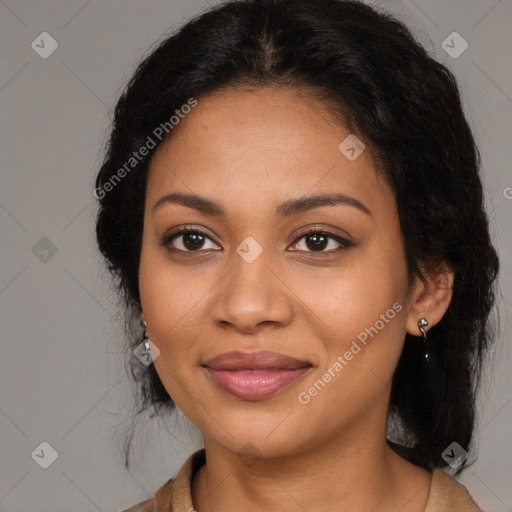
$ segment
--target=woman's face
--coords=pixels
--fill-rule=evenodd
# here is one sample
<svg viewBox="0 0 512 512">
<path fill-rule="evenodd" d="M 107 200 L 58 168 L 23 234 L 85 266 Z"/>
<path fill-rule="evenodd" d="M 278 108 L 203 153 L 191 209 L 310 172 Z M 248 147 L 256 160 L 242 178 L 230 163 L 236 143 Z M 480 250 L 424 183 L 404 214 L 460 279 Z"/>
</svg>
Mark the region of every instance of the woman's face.
<svg viewBox="0 0 512 512">
<path fill-rule="evenodd" d="M 286 455 L 313 448 L 338 436 L 385 436 L 391 378 L 400 355 L 406 330 L 409 290 L 405 257 L 394 195 L 377 175 L 367 151 L 361 152 L 350 139 L 338 148 L 351 133 L 333 120 L 317 100 L 292 90 L 264 88 L 253 92 L 225 91 L 199 100 L 197 106 L 181 121 L 171 139 L 157 151 L 151 164 L 147 185 L 140 273 L 141 301 L 150 339 L 161 351 L 154 364 L 165 388 L 179 407 L 202 432 L 207 440 L 236 453 L 249 443 L 262 456 Z M 185 227 L 202 233 L 174 235 Z M 316 196 L 338 197 L 339 201 L 313 200 Z M 303 235 L 311 227 L 323 233 Z"/>
</svg>

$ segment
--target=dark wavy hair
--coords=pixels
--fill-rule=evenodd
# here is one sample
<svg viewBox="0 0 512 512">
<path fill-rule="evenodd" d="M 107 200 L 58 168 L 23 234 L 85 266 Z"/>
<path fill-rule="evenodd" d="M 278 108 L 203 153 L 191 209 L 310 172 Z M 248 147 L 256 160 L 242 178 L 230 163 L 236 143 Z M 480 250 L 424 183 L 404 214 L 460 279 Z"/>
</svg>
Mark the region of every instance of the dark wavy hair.
<svg viewBox="0 0 512 512">
<path fill-rule="evenodd" d="M 399 425 L 387 443 L 406 459 L 424 468 L 447 467 L 441 454 L 454 440 L 469 452 L 475 423 L 475 401 L 485 354 L 495 336 L 490 316 L 495 300 L 495 281 L 500 263 L 491 241 L 483 200 L 479 153 L 463 110 L 455 77 L 445 66 L 430 57 L 400 20 L 358 1 L 328 0 L 233 0 L 206 11 L 157 44 L 141 62 L 117 102 L 112 130 L 97 178 L 95 196 L 100 200 L 96 226 L 97 242 L 130 315 L 140 313 L 138 278 L 147 172 L 153 154 L 166 138 L 161 139 L 129 172 L 118 173 L 159 127 L 193 97 L 198 99 L 220 89 L 283 86 L 305 89 L 331 107 L 345 126 L 363 138 L 379 172 L 395 193 L 409 274 L 425 279 L 422 273 L 446 261 L 455 271 L 452 301 L 443 319 L 428 332 L 429 368 L 423 362 L 423 348 L 417 337 L 407 334 L 402 353 L 393 378 L 389 408 L 391 424 Z M 138 415 L 153 406 L 157 413 L 175 406 L 152 365 L 147 367 L 131 356 L 130 367 L 137 391 Z M 140 343 L 140 333 L 131 326 L 129 352 Z"/>
</svg>

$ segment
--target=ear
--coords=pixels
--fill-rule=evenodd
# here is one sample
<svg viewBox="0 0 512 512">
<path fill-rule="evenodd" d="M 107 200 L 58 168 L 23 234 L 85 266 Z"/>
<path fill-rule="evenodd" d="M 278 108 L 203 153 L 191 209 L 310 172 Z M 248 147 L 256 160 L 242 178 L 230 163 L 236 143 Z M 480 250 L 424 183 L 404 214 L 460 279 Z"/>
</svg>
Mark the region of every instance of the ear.
<svg viewBox="0 0 512 512">
<path fill-rule="evenodd" d="M 425 331 L 436 325 L 441 320 L 449 306 L 452 298 L 453 292 L 454 271 L 447 263 L 443 262 L 434 269 L 424 273 L 425 283 L 416 275 L 408 307 L 408 313 L 406 329 L 409 334 L 416 336 L 421 336 L 422 334 L 418 326 L 418 321 L 422 318 L 426 318 L 429 324 Z"/>
</svg>

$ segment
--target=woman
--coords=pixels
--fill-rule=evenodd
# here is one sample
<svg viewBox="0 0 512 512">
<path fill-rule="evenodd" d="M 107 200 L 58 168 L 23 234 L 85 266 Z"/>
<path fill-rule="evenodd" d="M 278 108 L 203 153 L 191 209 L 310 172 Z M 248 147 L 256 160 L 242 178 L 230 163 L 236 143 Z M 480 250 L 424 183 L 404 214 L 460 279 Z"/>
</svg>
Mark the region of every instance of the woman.
<svg viewBox="0 0 512 512">
<path fill-rule="evenodd" d="M 479 155 L 463 112 L 455 78 L 444 66 L 429 57 L 400 22 L 359 2 L 332 0 L 247 0 L 226 2 L 187 23 L 180 31 L 165 40 L 141 63 L 118 102 L 111 137 L 96 184 L 98 244 L 130 308 L 141 318 L 144 332 L 130 346 L 145 364 L 134 359 L 144 407 L 153 405 L 158 413 L 178 406 L 203 434 L 204 448 L 191 456 L 174 479 L 168 479 L 151 498 L 132 507 L 128 511 L 340 511 L 480 511 L 465 488 L 442 469 L 461 471 L 467 464 L 474 426 L 475 398 L 483 357 L 492 337 L 488 322 L 499 261 L 490 240 L 479 174 Z"/>
</svg>

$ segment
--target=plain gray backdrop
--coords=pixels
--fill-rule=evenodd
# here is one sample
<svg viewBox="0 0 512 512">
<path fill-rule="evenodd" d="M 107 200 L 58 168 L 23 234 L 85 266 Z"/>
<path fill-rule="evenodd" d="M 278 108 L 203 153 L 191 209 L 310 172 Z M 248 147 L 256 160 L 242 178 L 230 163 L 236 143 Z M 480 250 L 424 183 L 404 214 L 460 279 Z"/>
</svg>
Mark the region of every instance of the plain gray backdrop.
<svg viewBox="0 0 512 512">
<path fill-rule="evenodd" d="M 156 41 L 216 1 L 196 0 L 106 1 L 94 0 L 52 1 L 0 0 L 0 58 L 1 165 L 0 224 L 2 229 L 0 295 L 2 341 L 0 359 L 0 511 L 5 512 L 114 512 L 146 498 L 175 473 L 190 453 L 201 446 L 200 435 L 181 416 L 173 437 L 158 425 L 137 433 L 132 471 L 125 470 L 118 441 L 130 412 L 131 383 L 124 370 L 122 328 L 122 316 L 95 247 L 93 182 L 116 98 L 145 51 Z M 451 68 L 460 83 L 466 112 L 482 153 L 484 183 L 494 240 L 501 259 L 500 297 L 501 335 L 490 359 L 480 397 L 476 445 L 477 461 L 459 478 L 486 512 L 512 511 L 512 391 L 510 330 L 512 223 L 512 79 L 512 0 L 398 0 L 378 2 L 405 22 L 432 54 Z M 456 31 L 469 45 L 457 58 L 443 50 L 443 42 Z M 459 52 L 463 40 L 457 39 L 452 45 Z"/>
</svg>

